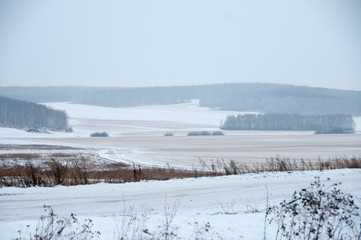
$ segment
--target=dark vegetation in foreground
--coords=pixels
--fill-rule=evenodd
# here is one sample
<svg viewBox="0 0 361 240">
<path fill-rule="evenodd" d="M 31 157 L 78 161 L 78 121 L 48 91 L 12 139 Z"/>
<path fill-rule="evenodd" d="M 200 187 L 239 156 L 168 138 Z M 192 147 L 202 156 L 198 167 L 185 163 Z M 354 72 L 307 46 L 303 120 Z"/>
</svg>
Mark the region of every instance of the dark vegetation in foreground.
<svg viewBox="0 0 361 240">
<path fill-rule="evenodd" d="M 252 166 L 231 161 L 227 162 L 223 160 L 214 162 L 207 164 L 200 159 L 201 168 L 194 168 L 191 170 L 175 168 L 168 165 L 165 167 L 146 167 L 134 164 L 128 165 L 120 163 L 96 164 L 88 158 L 77 154 L 63 156 L 59 153 L 54 155 L 48 160 L 33 160 L 39 157 L 35 154 L 23 154 L 21 160 L 17 160 L 15 154 L 6 154 L 0 155 L 0 187 L 5 186 L 27 187 L 38 186 L 76 185 L 102 183 L 117 183 L 134 182 L 150 180 L 165 180 L 181 178 L 190 178 L 231 175 L 236 175 L 250 173 L 273 172 L 284 171 L 288 172 L 292 171 L 323 170 L 346 168 L 361 168 L 361 157 L 348 157 L 330 159 L 325 161 L 320 159 L 314 162 L 305 160 L 292 160 L 288 158 L 276 157 L 268 159 L 265 163 L 259 163 Z"/>
<path fill-rule="evenodd" d="M 275 239 L 297 239 L 301 240 L 312 239 L 335 239 L 339 240 L 346 239 L 361 239 L 361 214 L 360 209 L 357 205 L 353 196 L 342 191 L 340 187 L 341 183 L 336 183 L 329 185 L 321 181 L 319 177 L 315 177 L 315 181 L 311 183 L 309 187 L 299 190 L 295 190 L 290 199 L 282 201 L 278 206 L 269 207 L 266 213 L 266 222 L 268 216 L 269 224 L 274 223 L 277 229 Z"/>
<path fill-rule="evenodd" d="M 64 131 L 71 132 L 72 130 L 68 125 L 68 119 L 67 115 L 65 111 L 52 109 L 44 105 L 18 100 L 8 98 L 0 96 L 0 127 L 7 127 L 28 130 L 28 132 L 46 132 L 40 129 L 45 129 L 55 131 Z"/>
<path fill-rule="evenodd" d="M 314 131 L 318 134 L 327 133 L 354 133 L 355 123 L 352 116 L 343 114 L 317 115 L 284 114 L 240 114 L 236 116 L 231 115 L 227 117 L 221 128 L 225 130 L 276 130 L 299 131 Z"/>
</svg>

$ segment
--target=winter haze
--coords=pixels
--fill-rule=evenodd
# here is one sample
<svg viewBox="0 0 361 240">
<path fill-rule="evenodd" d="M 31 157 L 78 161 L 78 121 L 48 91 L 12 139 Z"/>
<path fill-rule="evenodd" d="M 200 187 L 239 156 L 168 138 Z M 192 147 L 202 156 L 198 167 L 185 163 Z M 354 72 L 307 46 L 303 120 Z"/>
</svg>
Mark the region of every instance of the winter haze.
<svg viewBox="0 0 361 240">
<path fill-rule="evenodd" d="M 164 0 L 148 1 L 98 1 L 92 0 L 70 1 L 11 1 L 5 0 L 0 3 L 0 86 L 158 86 L 191 85 L 231 82 L 269 82 L 353 90 L 361 90 L 361 1 L 309 1 L 264 0 L 258 1 L 168 1 Z"/>
<path fill-rule="evenodd" d="M 218 0 L 55 0 L 51 1 L 0 0 L 0 240 L 29 239 L 169 240 L 349 239 L 361 240 L 361 0 L 354 0 Z"/>
</svg>

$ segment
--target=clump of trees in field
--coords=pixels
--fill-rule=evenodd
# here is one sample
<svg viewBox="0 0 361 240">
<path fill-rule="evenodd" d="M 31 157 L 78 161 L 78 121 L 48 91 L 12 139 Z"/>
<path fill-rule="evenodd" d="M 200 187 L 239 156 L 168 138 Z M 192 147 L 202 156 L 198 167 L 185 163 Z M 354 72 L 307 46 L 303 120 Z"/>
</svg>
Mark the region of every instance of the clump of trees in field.
<svg viewBox="0 0 361 240">
<path fill-rule="evenodd" d="M 89 135 L 92 137 L 109 137 L 109 134 L 106 132 L 96 132 Z"/>
<path fill-rule="evenodd" d="M 211 135 L 216 136 L 220 136 L 224 135 L 222 131 L 216 131 L 212 132 L 206 131 L 193 131 L 191 132 L 190 132 L 186 135 L 189 136 L 209 136 Z"/>
<path fill-rule="evenodd" d="M 40 104 L 18 100 L 8 98 L 0 96 L 0 127 L 7 127 L 21 129 L 33 129 L 33 133 L 38 129 L 46 129 L 54 131 L 71 131 L 71 129 L 68 125 L 68 118 L 66 112 L 61 110 L 56 110 Z"/>
<path fill-rule="evenodd" d="M 341 114 L 321 115 L 311 115 L 289 114 L 240 114 L 236 116 L 231 115 L 227 117 L 224 123 L 221 127 L 221 129 L 228 130 L 278 130 L 301 131 L 314 131 L 317 133 L 353 133 L 354 131 L 355 123 L 353 119 L 350 115 Z"/>
</svg>

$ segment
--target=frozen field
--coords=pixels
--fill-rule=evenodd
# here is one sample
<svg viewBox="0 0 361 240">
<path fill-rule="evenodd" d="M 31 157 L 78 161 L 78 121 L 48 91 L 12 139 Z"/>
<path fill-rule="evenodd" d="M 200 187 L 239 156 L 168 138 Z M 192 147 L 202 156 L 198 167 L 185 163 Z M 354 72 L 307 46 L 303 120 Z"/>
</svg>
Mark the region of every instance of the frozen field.
<svg viewBox="0 0 361 240">
<path fill-rule="evenodd" d="M 94 222 L 93 230 L 99 230 L 103 240 L 113 239 L 116 234 L 116 225 L 122 222 L 119 216 L 124 210 L 133 206 L 136 214 L 148 209 L 146 226 L 151 231 L 164 222 L 164 207 L 166 203 L 171 205 L 175 202 L 179 202 L 178 210 L 174 219 L 173 227 L 178 227 L 177 234 L 185 239 L 191 239 L 196 222 L 200 226 L 209 222 L 215 232 L 219 233 L 224 239 L 263 239 L 263 232 L 266 203 L 267 187 L 269 195 L 269 206 L 275 205 L 284 200 L 289 199 L 293 191 L 306 187 L 314 180 L 314 176 L 320 176 L 323 181 L 328 177 L 332 180 L 327 184 L 342 182 L 342 190 L 353 195 L 359 206 L 361 202 L 361 170 L 339 170 L 304 172 L 256 174 L 208 178 L 173 180 L 158 182 L 154 181 L 122 184 L 101 184 L 84 186 L 43 188 L 38 187 L 25 189 L 15 188 L 0 188 L 0 239 L 11 239 L 18 236 L 18 230 L 26 231 L 26 225 L 30 225 L 28 229 L 34 229 L 38 218 L 43 215 L 42 204 L 52 205 L 55 213 L 61 216 L 68 216 L 72 213 L 76 213 L 80 219 L 91 218 Z M 274 228 L 268 228 L 269 239 L 274 239 Z M 202 236 L 206 239 L 213 239 L 209 236 Z"/>
<path fill-rule="evenodd" d="M 361 204 L 361 169 L 343 170 L 283 173 L 268 173 L 221 177 L 175 180 L 159 182 L 154 181 L 122 184 L 102 184 L 82 186 L 43 188 L 37 187 L 24 189 L 16 188 L 0 188 L 0 239 L 13 239 L 19 236 L 19 229 L 23 233 L 34 230 L 38 218 L 44 214 L 42 207 L 44 204 L 52 206 L 56 214 L 67 217 L 71 213 L 77 214 L 80 219 L 91 218 L 94 222 L 93 230 L 99 230 L 103 240 L 115 239 L 124 209 L 134 208 L 133 215 L 147 212 L 145 224 L 151 230 L 164 223 L 164 209 L 167 204 L 179 203 L 173 225 L 177 230 L 177 234 L 184 239 L 194 238 L 196 226 L 203 227 L 209 222 L 211 229 L 203 239 L 216 239 L 216 232 L 225 239 L 263 239 L 263 235 L 267 190 L 269 194 L 269 204 L 276 204 L 287 198 L 296 190 L 308 186 L 317 175 L 324 180 L 331 177 L 331 182 L 342 182 L 342 189 L 356 197 L 356 203 Z M 358 124 L 357 134 L 316 135 L 311 132 L 233 131 L 224 131 L 225 136 L 207 136 L 191 137 L 185 135 L 190 131 L 199 130 L 218 131 L 220 123 L 226 116 L 237 112 L 211 110 L 206 108 L 200 108 L 195 101 L 190 103 L 165 106 L 147 106 L 131 108 L 109 108 L 63 103 L 48 103 L 47 105 L 67 111 L 74 131 L 70 133 L 35 134 L 13 129 L 0 128 L 0 144 L 30 144 L 53 145 L 48 148 L 34 149 L 33 152 L 41 154 L 61 152 L 70 153 L 90 153 L 109 160 L 148 165 L 164 166 L 168 163 L 172 166 L 191 168 L 199 165 L 199 157 L 208 163 L 218 160 L 234 160 L 248 164 L 263 162 L 267 158 L 279 155 L 297 159 L 301 158 L 315 160 L 319 157 L 326 159 L 337 156 L 361 156 L 361 118 L 354 118 Z M 33 153 L 30 147 L 19 147 L 13 150 L 2 147 L 0 153 Z M 89 138 L 90 133 L 108 131 L 110 138 Z M 274 229 L 270 228 L 266 232 L 273 238 Z M 165 132 L 175 133 L 173 137 L 164 137 Z"/>
<path fill-rule="evenodd" d="M 316 160 L 320 157 L 325 160 L 339 156 L 361 156 L 361 117 L 354 118 L 358 124 L 357 134 L 316 135 L 312 132 L 254 131 L 224 131 L 225 136 L 206 136 L 190 137 L 185 135 L 190 131 L 201 130 L 214 131 L 219 130 L 220 123 L 230 114 L 235 114 L 239 112 L 211 110 L 207 108 L 199 107 L 196 100 L 190 103 L 156 106 L 145 106 L 129 108 L 111 108 L 63 103 L 47 103 L 47 105 L 57 109 L 64 109 L 69 115 L 74 132 L 68 133 L 35 134 L 13 129 L 0 129 L 0 144 L 18 143 L 25 144 L 40 144 L 61 145 L 84 148 L 105 158 L 117 161 L 130 163 L 134 162 L 139 164 L 165 166 L 168 162 L 171 166 L 189 168 L 199 165 L 199 158 L 208 163 L 223 159 L 226 161 L 233 160 L 251 165 L 277 155 L 298 159 L 302 158 Z M 89 138 L 90 133 L 108 131 L 110 138 Z M 174 137 L 164 137 L 165 132 L 172 132 Z"/>
</svg>

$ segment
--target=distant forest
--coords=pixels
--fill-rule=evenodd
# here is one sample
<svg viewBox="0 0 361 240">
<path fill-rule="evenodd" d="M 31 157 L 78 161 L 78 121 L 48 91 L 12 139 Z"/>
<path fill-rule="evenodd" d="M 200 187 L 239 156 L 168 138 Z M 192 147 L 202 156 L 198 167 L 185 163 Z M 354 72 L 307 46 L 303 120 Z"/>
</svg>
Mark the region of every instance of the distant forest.
<svg viewBox="0 0 361 240">
<path fill-rule="evenodd" d="M 19 100 L 12 99 L 0 96 L 0 127 L 6 127 L 29 130 L 30 129 L 35 130 L 43 128 L 54 131 L 72 131 L 68 126 L 67 116 L 65 112 L 60 110 L 55 110 L 43 105 Z"/>
<path fill-rule="evenodd" d="M 231 115 L 227 117 L 224 123 L 221 127 L 221 129 L 228 130 L 279 130 L 302 131 L 314 131 L 317 133 L 353 133 L 354 131 L 355 123 L 353 119 L 350 115 L 339 114 L 325 115 L 310 115 L 288 114 L 240 114 L 236 116 Z"/>
<path fill-rule="evenodd" d="M 165 104 L 172 104 L 188 102 L 192 99 L 200 99 L 200 106 L 225 110 L 246 111 L 269 113 L 310 114 L 335 114 L 340 113 L 354 115 L 352 116 L 361 115 L 361 91 L 340 90 L 277 84 L 251 83 L 221 84 L 193 86 L 161 87 L 123 88 L 97 87 L 0 87 L 0 95 L 23 100 L 38 102 L 68 102 L 111 107 L 128 107 L 144 105 Z"/>
</svg>

